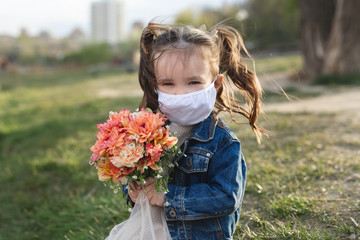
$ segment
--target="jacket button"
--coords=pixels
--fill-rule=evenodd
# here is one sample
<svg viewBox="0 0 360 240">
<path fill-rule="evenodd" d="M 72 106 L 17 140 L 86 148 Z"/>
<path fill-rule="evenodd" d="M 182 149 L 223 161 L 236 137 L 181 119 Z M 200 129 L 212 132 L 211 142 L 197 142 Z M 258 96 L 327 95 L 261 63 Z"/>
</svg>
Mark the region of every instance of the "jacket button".
<svg viewBox="0 0 360 240">
<path fill-rule="evenodd" d="M 206 153 L 206 156 L 209 157 L 212 155 L 210 153 Z"/>
<path fill-rule="evenodd" d="M 192 165 L 192 158 L 190 158 L 186 165 L 189 169 Z"/>
<path fill-rule="evenodd" d="M 170 209 L 169 213 L 172 218 L 175 218 L 176 217 L 176 213 L 174 209 L 175 208 L 171 208 L 171 211 Z"/>
</svg>

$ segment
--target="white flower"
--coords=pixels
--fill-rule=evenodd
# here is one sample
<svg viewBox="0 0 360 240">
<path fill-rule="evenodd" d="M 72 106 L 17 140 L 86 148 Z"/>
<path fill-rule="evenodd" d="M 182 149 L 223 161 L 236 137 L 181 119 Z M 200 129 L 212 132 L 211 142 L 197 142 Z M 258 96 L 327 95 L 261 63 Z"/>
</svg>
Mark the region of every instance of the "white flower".
<svg viewBox="0 0 360 240">
<path fill-rule="evenodd" d="M 163 173 L 164 171 L 162 167 L 159 168 L 159 173 Z"/>
<path fill-rule="evenodd" d="M 137 134 L 136 135 L 135 133 L 134 138 L 136 141 L 138 140 L 140 136 Z"/>
<path fill-rule="evenodd" d="M 114 189 L 114 192 L 115 194 L 118 193 L 119 189 Z"/>
<path fill-rule="evenodd" d="M 175 167 L 174 166 L 171 162 L 168 166 L 171 168 Z"/>
<path fill-rule="evenodd" d="M 143 169 L 145 170 L 148 169 L 148 166 L 145 165 Z"/>
<path fill-rule="evenodd" d="M 111 116 L 115 114 L 115 112 L 111 111 L 109 113 L 110 117 Z"/>
<path fill-rule="evenodd" d="M 167 190 L 163 193 L 166 194 L 170 191 Z"/>
<path fill-rule="evenodd" d="M 128 210 L 130 213 L 134 210 L 132 208 L 128 208 Z"/>
<path fill-rule="evenodd" d="M 158 179 L 162 178 L 162 175 L 158 174 L 156 176 L 157 180 Z"/>
<path fill-rule="evenodd" d="M 166 205 L 166 207 L 170 205 L 169 202 L 166 201 L 164 204 L 165 207 Z"/>
<path fill-rule="evenodd" d="M 134 179 L 137 179 L 137 176 L 135 175 L 131 177 Z"/>
</svg>

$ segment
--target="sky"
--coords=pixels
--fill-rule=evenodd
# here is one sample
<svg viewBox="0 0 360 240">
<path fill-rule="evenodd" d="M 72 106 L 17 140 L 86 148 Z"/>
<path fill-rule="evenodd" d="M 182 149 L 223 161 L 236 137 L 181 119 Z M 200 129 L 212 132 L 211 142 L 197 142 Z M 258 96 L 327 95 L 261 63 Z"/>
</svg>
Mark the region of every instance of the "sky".
<svg viewBox="0 0 360 240">
<path fill-rule="evenodd" d="M 0 0 L 0 34 L 8 34 L 16 37 L 20 32 L 21 27 L 27 29 L 30 35 L 36 35 L 43 30 L 50 32 L 54 37 L 63 37 L 69 35 L 74 28 L 78 27 L 83 30 L 86 34 L 90 34 L 90 13 L 91 3 L 97 0 L 5 0 Z M 134 21 L 141 21 L 145 24 L 155 17 L 170 19 L 175 17 L 176 13 L 189 8 L 196 10 L 205 7 L 221 7 L 224 2 L 229 3 L 237 2 L 242 0 L 117 0 L 125 3 L 125 12 L 126 26 L 128 30 Z"/>
</svg>

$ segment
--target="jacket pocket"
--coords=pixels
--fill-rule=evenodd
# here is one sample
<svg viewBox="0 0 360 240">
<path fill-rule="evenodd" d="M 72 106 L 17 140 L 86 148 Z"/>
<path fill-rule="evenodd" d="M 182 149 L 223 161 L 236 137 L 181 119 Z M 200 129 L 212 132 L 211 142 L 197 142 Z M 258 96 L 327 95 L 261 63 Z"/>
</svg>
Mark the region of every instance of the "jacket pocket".
<svg viewBox="0 0 360 240">
<path fill-rule="evenodd" d="M 188 148 L 186 152 L 186 156 L 182 157 L 177 166 L 180 170 L 186 173 L 207 172 L 209 163 L 209 161 L 213 155 L 212 153 L 206 150 L 198 148 Z"/>
</svg>

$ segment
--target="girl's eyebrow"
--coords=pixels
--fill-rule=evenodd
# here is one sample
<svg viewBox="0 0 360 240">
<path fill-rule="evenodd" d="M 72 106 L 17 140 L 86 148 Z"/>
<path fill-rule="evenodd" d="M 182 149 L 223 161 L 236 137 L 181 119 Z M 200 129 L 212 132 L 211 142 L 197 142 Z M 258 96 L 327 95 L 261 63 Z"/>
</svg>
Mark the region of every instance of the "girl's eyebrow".
<svg viewBox="0 0 360 240">
<path fill-rule="evenodd" d="M 200 76 L 196 75 L 194 76 L 189 77 L 186 79 L 190 81 L 193 80 L 199 80 L 197 81 L 202 80 L 204 79 Z"/>
<path fill-rule="evenodd" d="M 158 78 L 157 81 L 159 83 L 168 82 L 172 82 L 173 80 L 169 78 Z"/>
</svg>

